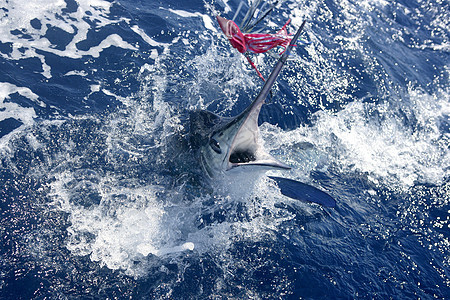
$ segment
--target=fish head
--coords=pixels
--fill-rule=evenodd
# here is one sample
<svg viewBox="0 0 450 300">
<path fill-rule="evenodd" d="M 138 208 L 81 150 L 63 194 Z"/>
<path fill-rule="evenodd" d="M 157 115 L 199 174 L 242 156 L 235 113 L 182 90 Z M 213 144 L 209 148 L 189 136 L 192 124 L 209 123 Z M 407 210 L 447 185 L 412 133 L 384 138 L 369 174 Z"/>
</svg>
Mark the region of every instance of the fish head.
<svg viewBox="0 0 450 300">
<path fill-rule="evenodd" d="M 290 169 L 287 165 L 271 156 L 264 148 L 260 133 L 258 126 L 258 117 L 263 101 L 251 105 L 239 115 L 234 118 L 223 119 L 211 128 L 210 134 L 204 140 L 200 148 L 200 162 L 202 167 L 210 177 L 215 177 L 219 175 L 224 175 L 236 170 L 247 170 Z"/>
</svg>

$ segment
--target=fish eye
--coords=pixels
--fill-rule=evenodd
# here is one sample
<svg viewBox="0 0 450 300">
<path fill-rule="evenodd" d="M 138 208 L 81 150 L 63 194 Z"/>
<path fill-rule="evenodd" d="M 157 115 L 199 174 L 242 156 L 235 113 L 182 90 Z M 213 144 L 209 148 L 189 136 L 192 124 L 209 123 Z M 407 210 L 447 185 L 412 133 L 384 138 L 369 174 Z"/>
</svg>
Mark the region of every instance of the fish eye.
<svg viewBox="0 0 450 300">
<path fill-rule="evenodd" d="M 221 151 L 219 142 L 213 138 L 211 138 L 209 142 L 210 147 L 217 153 L 220 154 L 223 152 Z"/>
</svg>

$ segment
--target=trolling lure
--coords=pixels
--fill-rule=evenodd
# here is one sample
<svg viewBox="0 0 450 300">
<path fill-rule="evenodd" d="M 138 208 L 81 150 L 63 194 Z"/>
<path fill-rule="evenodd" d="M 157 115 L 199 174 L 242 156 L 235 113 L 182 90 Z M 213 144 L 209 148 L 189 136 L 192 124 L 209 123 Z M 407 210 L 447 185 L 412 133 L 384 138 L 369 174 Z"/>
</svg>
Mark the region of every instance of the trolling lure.
<svg viewBox="0 0 450 300">
<path fill-rule="evenodd" d="M 290 23 L 290 18 L 286 23 L 276 34 L 250 33 L 242 33 L 238 26 L 232 21 L 219 16 L 217 16 L 218 23 L 233 47 L 237 49 L 241 53 L 245 53 L 248 51 L 255 53 L 263 53 L 278 46 L 286 48 L 289 44 L 291 40 L 290 36 L 287 32 L 286 26 Z"/>
<path fill-rule="evenodd" d="M 234 21 L 223 18 L 224 17 L 217 16 L 218 23 L 231 44 L 235 48 L 241 53 L 245 55 L 249 63 L 256 71 L 259 77 L 264 81 L 266 81 L 249 56 L 249 52 L 256 53 L 264 53 L 278 46 L 284 47 L 284 52 L 291 42 L 291 34 L 288 34 L 286 27 L 290 22 L 290 18 L 285 24 L 276 34 L 252 33 L 243 33 Z"/>
</svg>

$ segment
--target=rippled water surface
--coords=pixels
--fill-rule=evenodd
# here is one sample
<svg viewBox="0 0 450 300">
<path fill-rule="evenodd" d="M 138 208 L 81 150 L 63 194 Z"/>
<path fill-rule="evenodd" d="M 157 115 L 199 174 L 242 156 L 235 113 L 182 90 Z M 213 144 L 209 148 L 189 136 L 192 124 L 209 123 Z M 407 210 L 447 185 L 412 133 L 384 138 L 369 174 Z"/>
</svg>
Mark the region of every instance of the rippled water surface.
<svg viewBox="0 0 450 300">
<path fill-rule="evenodd" d="M 326 299 L 337 298 L 378 299 L 444 299 L 450 296 L 450 233 L 449 136 L 450 6 L 448 1 L 393 1 L 375 0 L 353 1 L 281 1 L 266 20 L 267 30 L 277 30 L 290 17 L 289 33 L 307 19 L 303 36 L 310 44 L 296 48 L 274 87 L 272 100 L 260 111 L 260 129 L 265 146 L 272 155 L 294 167 L 290 171 L 270 173 L 302 181 L 328 192 L 338 201 L 335 210 L 285 198 L 267 177 L 252 174 L 232 183 L 206 184 L 188 142 L 189 110 L 206 109 L 225 116 L 234 116 L 250 104 L 263 84 L 242 55 L 231 47 L 215 22 L 215 13 L 231 19 L 239 6 L 240 0 L 196 1 L 2 0 L 0 14 L 0 298 L 5 299 L 261 299 Z M 252 56 L 261 72 L 267 76 L 276 62 L 276 54 Z M 245 4 L 237 19 L 244 18 Z"/>
</svg>

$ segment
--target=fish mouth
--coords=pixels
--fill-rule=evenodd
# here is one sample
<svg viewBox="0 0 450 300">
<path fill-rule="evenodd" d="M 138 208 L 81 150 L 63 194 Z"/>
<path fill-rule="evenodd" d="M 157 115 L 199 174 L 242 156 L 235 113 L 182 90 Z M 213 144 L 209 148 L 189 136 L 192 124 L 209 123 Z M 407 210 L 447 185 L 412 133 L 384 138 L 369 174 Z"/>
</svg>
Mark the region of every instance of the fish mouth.
<svg viewBox="0 0 450 300">
<path fill-rule="evenodd" d="M 250 106 L 236 118 L 236 125 L 237 131 L 231 143 L 230 149 L 226 157 L 227 161 L 227 170 L 228 170 L 238 167 L 249 166 L 284 169 L 290 169 L 289 166 L 271 156 L 263 147 L 258 126 L 258 118 L 263 102 L 258 103 Z"/>
</svg>

